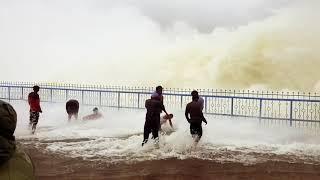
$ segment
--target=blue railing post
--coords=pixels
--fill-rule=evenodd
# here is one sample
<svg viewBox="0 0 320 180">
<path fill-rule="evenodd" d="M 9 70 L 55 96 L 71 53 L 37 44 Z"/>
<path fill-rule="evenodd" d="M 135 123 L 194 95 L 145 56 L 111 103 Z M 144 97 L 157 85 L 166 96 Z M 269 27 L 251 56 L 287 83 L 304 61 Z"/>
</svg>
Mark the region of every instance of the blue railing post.
<svg viewBox="0 0 320 180">
<path fill-rule="evenodd" d="M 293 119 L 293 101 L 290 101 L 290 127 L 292 127 L 293 121 L 292 123 Z"/>
<path fill-rule="evenodd" d="M 261 98 L 259 101 L 259 120 L 261 123 L 262 115 L 262 102 L 263 102 Z"/>
<path fill-rule="evenodd" d="M 66 99 L 65 99 L 67 102 L 68 98 L 68 90 L 66 88 Z"/>
<path fill-rule="evenodd" d="M 81 103 L 84 104 L 84 90 L 82 88 L 81 93 Z"/>
<path fill-rule="evenodd" d="M 118 108 L 120 108 L 120 92 L 118 92 Z"/>
<path fill-rule="evenodd" d="M 102 94 L 100 90 L 99 92 L 99 105 L 101 108 L 102 104 Z"/>
<path fill-rule="evenodd" d="M 207 113 L 207 106 L 208 108 L 207 103 L 207 96 L 205 96 L 205 105 L 204 103 L 205 107 L 205 113 Z"/>
<path fill-rule="evenodd" d="M 24 89 L 25 88 L 21 87 L 21 100 L 25 99 L 24 98 Z"/>
<path fill-rule="evenodd" d="M 232 96 L 231 101 L 231 116 L 235 115 L 234 114 L 233 109 L 234 104 L 233 106 L 234 102 L 234 98 Z"/>
<path fill-rule="evenodd" d="M 50 88 L 50 102 L 53 102 L 53 90 L 54 89 Z"/>
<path fill-rule="evenodd" d="M 11 97 L 11 88 L 12 87 L 8 86 L 8 99 L 10 103 Z"/>
</svg>

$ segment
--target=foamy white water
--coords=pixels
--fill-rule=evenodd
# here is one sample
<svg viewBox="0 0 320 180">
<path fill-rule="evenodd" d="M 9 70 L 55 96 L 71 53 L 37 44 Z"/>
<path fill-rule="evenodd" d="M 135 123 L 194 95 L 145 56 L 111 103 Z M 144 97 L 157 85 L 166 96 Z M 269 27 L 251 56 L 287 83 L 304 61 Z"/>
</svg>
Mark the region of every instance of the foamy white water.
<svg viewBox="0 0 320 180">
<path fill-rule="evenodd" d="M 12 103 L 18 114 L 18 123 L 15 135 L 19 141 L 26 143 L 41 144 L 47 144 L 47 150 L 62 153 L 74 157 L 82 157 L 87 159 L 114 162 L 121 161 L 126 161 L 126 162 L 168 158 L 195 158 L 215 160 L 223 162 L 230 161 L 246 163 L 253 163 L 271 160 L 295 162 L 316 163 L 320 163 L 320 140 L 316 134 L 308 133 L 298 128 L 291 128 L 284 126 L 275 127 L 263 126 L 259 124 L 257 120 L 247 119 L 207 116 L 208 125 L 203 125 L 203 136 L 197 148 L 192 150 L 192 139 L 189 133 L 189 129 L 188 124 L 185 119 L 183 111 L 173 111 L 175 116 L 173 122 L 175 130 L 171 135 L 160 135 L 160 148 L 156 150 L 151 139 L 146 146 L 141 147 L 145 110 L 111 109 L 103 108 L 104 119 L 93 121 L 74 121 L 68 124 L 66 113 L 64 109 L 64 104 L 43 104 L 43 113 L 40 118 L 37 131 L 35 135 L 31 135 L 28 129 L 28 107 L 26 102 L 14 102 Z M 91 112 L 92 107 L 86 107 L 82 106 L 80 109 L 80 117 Z M 163 127 L 166 131 L 171 128 Z"/>
<path fill-rule="evenodd" d="M 0 66 L 4 67 L 0 73 L 1 76 L 14 81 L 56 81 L 138 86 L 153 86 L 161 84 L 167 87 L 217 88 L 264 89 L 312 91 L 319 90 L 320 42 L 320 27 L 316 20 L 320 18 L 320 4 L 318 0 L 297 1 L 293 0 L 245 0 L 240 4 L 234 0 L 194 1 L 169 1 L 153 2 L 155 5 L 148 1 L 128 1 L 124 0 L 120 2 L 71 0 L 47 2 L 34 0 L 27 3 L 18 1 L 0 1 L 0 40 L 1 56 Z M 224 21 L 230 20 L 232 15 L 239 17 L 247 17 L 245 23 L 234 23 L 224 26 Z M 198 26 L 190 23 L 190 19 L 203 24 L 208 27 L 204 33 Z M 163 26 L 160 20 L 154 17 L 154 13 L 171 21 Z M 279 1 L 286 2 L 280 9 L 274 7 Z M 261 13 L 249 14 L 253 11 Z M 269 11 L 263 16 L 267 8 Z"/>
</svg>

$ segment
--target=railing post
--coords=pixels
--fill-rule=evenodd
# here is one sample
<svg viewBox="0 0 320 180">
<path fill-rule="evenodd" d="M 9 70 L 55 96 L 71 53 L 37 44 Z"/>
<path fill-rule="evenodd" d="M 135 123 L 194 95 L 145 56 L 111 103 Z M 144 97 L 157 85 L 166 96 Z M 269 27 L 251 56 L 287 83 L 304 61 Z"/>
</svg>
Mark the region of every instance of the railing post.
<svg viewBox="0 0 320 180">
<path fill-rule="evenodd" d="M 205 96 L 205 105 L 204 103 L 205 107 L 205 113 L 207 113 L 207 96 Z"/>
<path fill-rule="evenodd" d="M 82 88 L 81 93 L 81 104 L 84 104 L 84 90 Z"/>
<path fill-rule="evenodd" d="M 118 108 L 120 108 L 120 92 L 118 92 Z"/>
<path fill-rule="evenodd" d="M 138 101 L 137 107 L 139 110 L 140 106 L 140 93 L 138 93 L 138 97 L 137 101 Z"/>
<path fill-rule="evenodd" d="M 66 102 L 68 99 L 68 90 L 66 88 Z"/>
<path fill-rule="evenodd" d="M 259 120 L 261 123 L 262 113 L 262 99 L 260 99 L 259 102 Z"/>
<path fill-rule="evenodd" d="M 8 99 L 10 103 L 11 97 L 11 88 L 12 87 L 8 86 Z"/>
<path fill-rule="evenodd" d="M 24 98 L 24 89 L 25 88 L 21 87 L 21 100 L 25 99 Z"/>
<path fill-rule="evenodd" d="M 99 105 L 101 108 L 102 104 L 102 94 L 100 90 L 99 92 Z"/>
<path fill-rule="evenodd" d="M 183 102 L 183 96 L 181 94 L 180 99 L 180 107 L 182 110 L 183 106 L 182 108 Z"/>
<path fill-rule="evenodd" d="M 293 101 L 290 101 L 290 127 L 292 127 L 293 115 L 293 110 L 292 112 L 293 106 Z"/>
<path fill-rule="evenodd" d="M 234 114 L 233 110 L 234 98 L 232 96 L 231 101 L 231 116 L 235 115 Z"/>
<path fill-rule="evenodd" d="M 53 102 L 53 90 L 54 89 L 50 88 L 50 102 Z"/>
</svg>

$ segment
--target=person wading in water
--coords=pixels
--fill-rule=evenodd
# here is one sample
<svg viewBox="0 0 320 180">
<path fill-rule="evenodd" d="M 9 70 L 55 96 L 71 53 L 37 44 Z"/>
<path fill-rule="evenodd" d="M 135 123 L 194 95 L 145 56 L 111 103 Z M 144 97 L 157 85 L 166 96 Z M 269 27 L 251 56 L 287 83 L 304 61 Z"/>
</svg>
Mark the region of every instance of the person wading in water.
<svg viewBox="0 0 320 180">
<path fill-rule="evenodd" d="M 203 114 L 202 109 L 203 105 L 200 105 L 202 104 L 198 102 L 199 98 L 198 92 L 196 91 L 192 91 L 191 96 L 192 94 L 192 102 L 188 103 L 185 110 L 185 116 L 187 120 L 190 125 L 190 132 L 195 141 L 195 145 L 199 142 L 202 136 L 202 122 L 206 122 L 204 123 L 207 124 L 207 122 Z"/>
</svg>

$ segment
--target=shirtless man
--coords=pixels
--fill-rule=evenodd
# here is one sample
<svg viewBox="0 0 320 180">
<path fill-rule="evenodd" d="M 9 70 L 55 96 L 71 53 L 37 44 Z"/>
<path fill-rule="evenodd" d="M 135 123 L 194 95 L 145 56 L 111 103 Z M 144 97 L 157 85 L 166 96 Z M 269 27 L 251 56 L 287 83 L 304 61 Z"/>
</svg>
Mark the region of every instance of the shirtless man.
<svg viewBox="0 0 320 180">
<path fill-rule="evenodd" d="M 102 118 L 103 116 L 99 111 L 97 107 L 96 106 L 93 110 L 93 114 L 88 115 L 84 117 L 83 116 L 83 120 L 96 120 Z"/>
<path fill-rule="evenodd" d="M 185 116 L 187 120 L 190 125 L 190 132 L 195 141 L 196 145 L 198 143 L 202 136 L 202 121 L 206 123 L 204 124 L 207 124 L 207 122 L 203 114 L 202 110 L 201 103 L 198 102 L 199 99 L 198 92 L 194 91 L 191 93 L 192 97 L 192 102 L 188 103 L 185 110 Z"/>
</svg>

